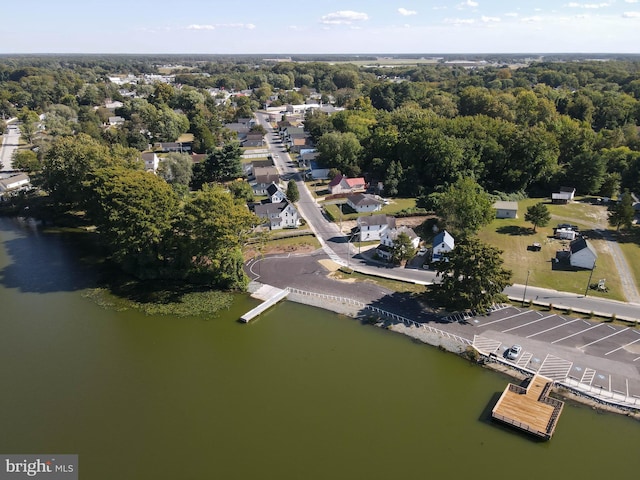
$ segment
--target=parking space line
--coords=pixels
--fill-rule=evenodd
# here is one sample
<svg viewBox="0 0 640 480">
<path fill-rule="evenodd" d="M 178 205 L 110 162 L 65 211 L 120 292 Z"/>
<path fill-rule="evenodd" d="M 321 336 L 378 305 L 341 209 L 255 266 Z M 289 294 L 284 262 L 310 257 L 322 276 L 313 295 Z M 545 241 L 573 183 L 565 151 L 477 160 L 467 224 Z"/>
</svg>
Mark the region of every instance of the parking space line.
<svg viewBox="0 0 640 480">
<path fill-rule="evenodd" d="M 555 326 L 550 328 L 536 333 L 528 336 L 525 338 L 530 338 L 536 336 L 540 334 L 545 333 L 554 329 L 562 327 L 574 322 L 579 321 L 579 319 L 575 319 L 571 321 L 560 325 Z"/>
<path fill-rule="evenodd" d="M 638 357 L 634 359 L 633 362 L 638 361 L 636 360 L 640 360 L 640 357 Z"/>
<path fill-rule="evenodd" d="M 524 352 L 515 364 L 519 367 L 526 367 L 533 355 L 529 352 Z"/>
<path fill-rule="evenodd" d="M 591 385 L 595 376 L 596 372 L 597 371 L 587 367 L 586 367 L 583 375 L 580 381 L 580 383 L 585 383 L 583 384 Z"/>
<path fill-rule="evenodd" d="M 606 356 L 619 350 L 624 349 L 624 348 L 640 341 L 640 339 L 638 339 L 619 347 L 604 354 Z"/>
<path fill-rule="evenodd" d="M 557 340 L 556 340 L 550 343 L 552 344 L 554 344 L 556 343 L 580 334 L 593 329 L 600 327 L 603 324 L 598 324 L 586 329 L 567 336 Z"/>
<path fill-rule="evenodd" d="M 551 315 L 537 319 L 515 327 L 502 331 L 502 333 L 506 333 L 519 328 L 538 322 L 551 317 L 555 316 L 555 314 Z"/>
<path fill-rule="evenodd" d="M 505 320 L 519 316 L 525 314 L 529 312 L 529 310 L 527 310 L 514 315 L 512 315 L 507 317 L 482 324 L 482 326 L 487 326 L 492 324 L 501 322 Z"/>
<path fill-rule="evenodd" d="M 599 342 L 603 340 L 611 337 L 618 334 L 623 332 L 629 329 L 629 327 L 624 328 L 614 333 L 607 336 L 603 337 L 599 339 L 577 348 L 585 348 L 591 345 Z"/>
</svg>

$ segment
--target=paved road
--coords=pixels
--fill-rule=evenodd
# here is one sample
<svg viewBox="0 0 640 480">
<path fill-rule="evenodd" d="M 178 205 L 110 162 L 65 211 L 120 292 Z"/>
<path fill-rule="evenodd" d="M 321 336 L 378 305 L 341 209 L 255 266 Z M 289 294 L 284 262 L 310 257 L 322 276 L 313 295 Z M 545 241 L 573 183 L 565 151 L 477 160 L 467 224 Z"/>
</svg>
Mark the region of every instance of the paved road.
<svg viewBox="0 0 640 480">
<path fill-rule="evenodd" d="M 358 272 L 422 284 L 430 284 L 437 280 L 435 272 L 420 269 L 402 268 L 394 268 L 371 261 L 359 255 L 356 248 L 349 243 L 336 224 L 328 220 L 302 180 L 296 165 L 291 159 L 267 120 L 268 115 L 258 112 L 257 116 L 259 123 L 266 129 L 268 148 L 274 157 L 274 162 L 285 180 L 292 178 L 296 179 L 300 194 L 300 200 L 297 205 L 299 211 L 317 237 L 325 252 L 331 259 L 342 265 L 349 266 Z M 557 306 L 566 306 L 571 308 L 617 315 L 623 317 L 640 320 L 640 304 L 625 303 L 548 289 L 515 284 L 504 290 L 507 295 L 517 298 L 523 298 L 526 288 L 526 299 L 537 300 L 546 304 L 551 303 Z"/>
<path fill-rule="evenodd" d="M 8 171 L 13 170 L 12 161 L 13 152 L 18 148 L 20 136 L 20 131 L 16 124 L 9 124 L 8 128 L 2 136 L 2 144 L 0 148 L 0 162 L 3 166 L 2 171 Z"/>
</svg>

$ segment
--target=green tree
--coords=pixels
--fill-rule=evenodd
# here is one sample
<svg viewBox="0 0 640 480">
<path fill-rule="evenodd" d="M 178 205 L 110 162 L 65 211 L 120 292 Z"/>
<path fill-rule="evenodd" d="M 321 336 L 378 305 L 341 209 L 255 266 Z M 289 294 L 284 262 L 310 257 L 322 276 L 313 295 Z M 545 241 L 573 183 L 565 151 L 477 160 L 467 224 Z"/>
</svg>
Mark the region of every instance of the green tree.
<svg viewBox="0 0 640 480">
<path fill-rule="evenodd" d="M 208 155 L 207 159 L 203 162 L 194 166 L 194 174 L 193 183 L 196 188 L 206 183 L 227 181 L 236 179 L 244 176 L 241 160 L 241 150 L 240 145 L 236 142 L 232 142 L 227 144 Z"/>
<path fill-rule="evenodd" d="M 551 214 L 548 208 L 544 203 L 540 202 L 527 208 L 527 212 L 525 214 L 525 220 L 533 224 L 534 228 L 535 233 L 538 226 L 547 226 L 551 218 Z"/>
<path fill-rule="evenodd" d="M 481 227 L 490 223 L 496 216 L 489 196 L 477 182 L 471 178 L 466 177 L 460 179 L 443 192 L 432 195 L 435 213 L 443 220 L 448 229 L 459 235 L 468 236 L 477 232 Z"/>
<path fill-rule="evenodd" d="M 172 152 L 162 159 L 158 167 L 158 175 L 170 184 L 187 186 L 191 183 L 193 162 L 188 154 Z"/>
<path fill-rule="evenodd" d="M 13 154 L 12 160 L 12 164 L 14 169 L 21 170 L 29 172 L 35 172 L 39 171 L 42 167 L 36 153 L 30 150 L 15 150 Z"/>
<path fill-rule="evenodd" d="M 289 202 L 294 203 L 298 201 L 300 197 L 298 187 L 294 179 L 290 179 L 288 182 L 286 196 L 289 201 Z"/>
<path fill-rule="evenodd" d="M 394 241 L 391 253 L 391 259 L 393 263 L 397 265 L 401 265 L 415 256 L 415 248 L 414 248 L 410 238 L 405 232 L 400 232 Z"/>
<path fill-rule="evenodd" d="M 243 205 L 236 202 L 232 195 L 220 187 L 206 185 L 198 191 L 185 203 L 181 220 L 178 225 L 179 237 L 176 243 L 176 250 L 182 270 L 187 272 L 190 280 L 211 285 L 219 288 L 243 290 L 248 282 L 243 270 L 243 260 L 241 248 L 252 226 L 258 224 L 257 218 Z"/>
<path fill-rule="evenodd" d="M 358 139 L 354 133 L 350 132 L 345 133 L 337 132 L 330 132 L 323 135 L 318 141 L 317 148 L 319 161 L 326 166 L 336 168 L 348 176 L 360 175 L 360 156 L 363 149 Z"/>
<path fill-rule="evenodd" d="M 19 113 L 17 117 L 20 122 L 20 131 L 22 135 L 28 143 L 32 143 L 33 137 L 37 131 L 38 128 L 39 118 L 38 114 L 34 111 L 31 110 L 24 106 Z"/>
<path fill-rule="evenodd" d="M 151 173 L 140 170 L 133 170 L 120 166 L 96 169 L 88 175 L 87 184 L 88 197 L 87 208 L 91 219 L 95 222 L 101 239 L 111 253 L 112 259 L 124 270 L 141 278 L 158 278 L 161 274 L 161 268 L 166 260 L 166 241 L 172 230 L 174 219 L 177 213 L 178 201 L 175 193 L 165 181 Z"/>
<path fill-rule="evenodd" d="M 232 196 L 238 201 L 245 203 L 254 202 L 254 197 L 253 190 L 250 184 L 244 180 L 236 180 L 229 183 L 227 187 Z"/>
<path fill-rule="evenodd" d="M 456 243 L 455 249 L 444 254 L 444 259 L 436 263 L 437 275 L 441 277 L 441 282 L 434 285 L 435 294 L 450 307 L 461 309 L 471 309 L 483 312 L 495 303 L 506 301 L 506 297 L 502 292 L 511 282 L 511 276 L 512 272 L 503 268 L 502 251 L 473 237 L 464 239 Z"/>
<path fill-rule="evenodd" d="M 635 210 L 633 206 L 633 201 L 630 193 L 627 190 L 621 197 L 618 202 L 612 202 L 609 208 L 608 215 L 609 224 L 614 227 L 616 227 L 616 231 L 619 231 L 622 226 L 628 229 L 632 227 L 635 214 Z"/>
</svg>

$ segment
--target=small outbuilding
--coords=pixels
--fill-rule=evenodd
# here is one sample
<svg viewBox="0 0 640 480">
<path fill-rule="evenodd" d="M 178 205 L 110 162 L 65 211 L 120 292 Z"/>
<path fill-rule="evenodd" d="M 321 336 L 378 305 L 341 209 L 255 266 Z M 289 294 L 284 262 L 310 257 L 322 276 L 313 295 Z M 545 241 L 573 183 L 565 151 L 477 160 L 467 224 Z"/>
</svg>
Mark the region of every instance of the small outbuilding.
<svg viewBox="0 0 640 480">
<path fill-rule="evenodd" d="M 592 270 L 595 266 L 597 258 L 597 252 L 587 240 L 583 238 L 577 238 L 570 243 L 569 250 L 570 254 L 569 261 L 571 266 L 581 268 Z"/>
<path fill-rule="evenodd" d="M 513 201 L 496 201 L 493 206 L 496 211 L 496 218 L 517 218 L 518 203 Z"/>
</svg>

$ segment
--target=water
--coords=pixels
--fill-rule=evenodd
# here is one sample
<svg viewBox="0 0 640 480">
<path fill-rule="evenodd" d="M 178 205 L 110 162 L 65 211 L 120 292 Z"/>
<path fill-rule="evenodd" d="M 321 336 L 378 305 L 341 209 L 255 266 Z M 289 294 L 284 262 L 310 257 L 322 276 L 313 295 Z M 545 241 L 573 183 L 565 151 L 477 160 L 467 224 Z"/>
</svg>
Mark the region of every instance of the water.
<svg viewBox="0 0 640 480">
<path fill-rule="evenodd" d="M 216 318 L 173 318 L 104 310 L 82 296 L 83 290 L 95 284 L 96 272 L 77 259 L 81 251 L 68 235 L 46 234 L 0 218 L 0 386 L 0 453 L 78 453 L 81 479 L 354 479 L 495 478 L 507 475 L 522 478 L 610 478 L 637 475 L 640 459 L 634 449 L 640 442 L 640 424 L 622 416 L 598 414 L 585 406 L 566 406 L 553 439 L 545 443 L 489 422 L 488 413 L 509 379 L 412 340 L 317 309 L 285 302 L 247 326 L 235 321 L 256 302 L 238 295 L 232 309 Z"/>
</svg>

